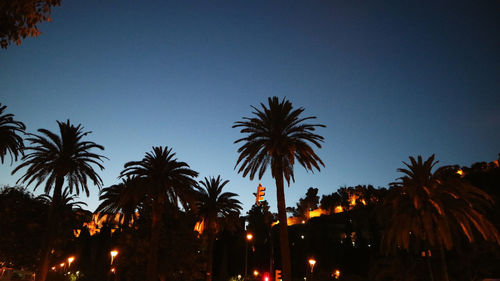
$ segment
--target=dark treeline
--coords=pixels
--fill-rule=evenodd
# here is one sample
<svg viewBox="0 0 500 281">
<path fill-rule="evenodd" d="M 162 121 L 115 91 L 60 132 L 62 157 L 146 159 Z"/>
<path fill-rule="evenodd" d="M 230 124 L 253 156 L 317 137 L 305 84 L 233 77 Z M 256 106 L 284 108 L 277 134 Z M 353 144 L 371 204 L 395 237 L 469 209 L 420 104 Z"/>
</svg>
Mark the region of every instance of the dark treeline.
<svg viewBox="0 0 500 281">
<path fill-rule="evenodd" d="M 26 127 L 0 106 L 1 162 L 6 156 L 22 162 L 11 172 L 19 177 L 18 186 L 5 186 L 0 191 L 0 254 L 1 280 L 97 280 L 149 281 L 168 280 L 265 280 L 289 262 L 289 280 L 476 280 L 500 276 L 500 209 L 494 202 L 500 202 L 500 160 L 476 163 L 469 167 L 449 166 L 438 167 L 434 155 L 426 159 L 410 157 L 399 170 L 401 177 L 386 187 L 378 188 L 368 185 L 341 187 L 335 192 L 319 196 L 322 187 L 310 187 L 303 198 L 285 210 L 289 215 L 286 225 L 282 214 L 271 213 L 266 200 L 256 204 L 243 216 L 237 194 L 227 192 L 231 183 L 220 176 L 203 178 L 186 163 L 178 159 L 172 148 L 159 146 L 146 153 L 143 158 L 125 163 L 120 175 L 121 182 L 101 189 L 99 206 L 95 213 L 85 210 L 85 204 L 77 200 L 80 192 L 88 195 L 90 182 L 99 188 L 103 185 L 98 173 L 103 168 L 104 156 L 95 152 L 105 150 L 101 145 L 88 140 L 90 133 L 68 121 L 59 123 L 58 133 L 39 128 L 37 134 L 24 135 Z M 235 127 L 243 127 L 242 133 L 253 133 L 241 139 L 240 173 L 261 177 L 269 163 L 278 188 L 293 178 L 293 170 L 275 160 L 290 161 L 299 156 L 300 164 L 319 169 L 322 162 L 306 143 L 292 134 L 289 139 L 281 139 L 280 146 L 261 154 L 253 154 L 269 144 L 251 141 L 268 138 L 270 144 L 275 133 L 265 131 L 286 121 L 301 136 L 312 139 L 319 149 L 322 137 L 310 133 L 314 128 L 297 124 L 312 117 L 302 119 L 298 117 L 304 109 L 293 110 L 289 101 L 271 98 L 261 111 L 255 108 L 255 116 L 236 123 Z M 44 195 L 35 197 L 26 186 L 44 187 Z M 302 147 L 303 151 L 293 151 L 293 145 Z M 275 126 L 266 126 L 266 120 L 271 120 Z"/>
</svg>

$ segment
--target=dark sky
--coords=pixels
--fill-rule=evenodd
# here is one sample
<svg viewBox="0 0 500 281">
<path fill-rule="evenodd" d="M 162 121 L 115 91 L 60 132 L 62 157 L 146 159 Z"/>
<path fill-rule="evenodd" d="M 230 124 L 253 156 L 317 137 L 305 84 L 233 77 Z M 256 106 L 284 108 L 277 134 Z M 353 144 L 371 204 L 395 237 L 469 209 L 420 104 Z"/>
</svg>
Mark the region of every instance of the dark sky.
<svg viewBox="0 0 500 281">
<path fill-rule="evenodd" d="M 328 127 L 317 132 L 325 137 L 324 147 L 318 152 L 327 166 L 319 173 L 306 173 L 303 168 L 296 166 L 296 181 L 286 192 L 288 205 L 294 205 L 310 186 L 318 187 L 321 194 L 328 194 L 345 185 L 370 184 L 383 187 L 399 176 L 396 171 L 410 155 L 430 156 L 433 152 L 442 164 L 470 165 L 475 162 L 495 160 L 500 150 L 500 1 L 158 1 L 64 1 L 53 13 L 53 22 L 40 25 L 43 35 L 0 51 L 0 100 L 17 119 L 25 122 L 30 133 L 41 127 L 56 131 L 56 120 L 70 120 L 92 131 L 89 139 L 105 146 L 106 170 L 100 173 L 106 186 L 118 183 L 117 177 L 125 162 L 140 159 L 154 146 L 169 146 L 202 177 L 220 175 L 229 180 L 228 189 L 239 194 L 246 210 L 250 208 L 259 181 L 244 179 L 233 170 L 237 156 L 233 141 L 240 137 L 238 130 L 230 128 L 233 122 L 251 114 L 250 105 L 257 105 L 271 96 L 287 97 L 296 107 L 304 107 L 306 116 L 313 115 Z M 20 175 L 9 176 L 15 164 L 0 166 L 0 184 L 14 184 Z M 268 187 L 267 198 L 275 210 L 275 190 L 273 181 L 268 175 L 260 182 Z M 86 200 L 93 211 L 97 205 L 98 189 L 93 189 L 91 197 Z"/>
</svg>

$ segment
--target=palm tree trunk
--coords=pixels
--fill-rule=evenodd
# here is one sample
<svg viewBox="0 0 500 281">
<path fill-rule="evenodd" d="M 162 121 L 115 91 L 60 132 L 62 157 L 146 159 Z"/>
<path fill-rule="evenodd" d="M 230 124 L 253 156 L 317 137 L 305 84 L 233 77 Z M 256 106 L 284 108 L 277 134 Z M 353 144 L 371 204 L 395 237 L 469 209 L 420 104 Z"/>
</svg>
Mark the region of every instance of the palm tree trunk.
<svg viewBox="0 0 500 281">
<path fill-rule="evenodd" d="M 208 235 L 208 243 L 207 260 L 206 279 L 206 281 L 212 281 L 213 265 L 213 251 L 214 247 L 215 235 L 214 235 L 210 232 Z"/>
<path fill-rule="evenodd" d="M 56 228 L 54 226 L 55 220 L 56 208 L 60 201 L 62 192 L 62 188 L 64 181 L 64 177 L 57 177 L 56 180 L 51 203 L 49 207 L 47 221 L 42 240 L 42 247 L 41 258 L 35 278 L 36 278 L 36 281 L 45 281 L 48 273 L 50 260 L 50 253 L 52 249 L 53 245 L 53 235 L 52 230 Z"/>
<path fill-rule="evenodd" d="M 442 275 L 443 281 L 449 281 L 449 277 L 448 273 L 446 260 L 444 247 L 441 243 L 439 247 L 440 252 L 440 256 Z"/>
<path fill-rule="evenodd" d="M 157 268 L 159 243 L 161 231 L 162 213 L 163 215 L 162 204 L 156 200 L 153 203 L 152 212 L 152 216 L 151 235 L 147 268 L 147 281 L 157 281 L 158 279 Z"/>
<path fill-rule="evenodd" d="M 279 220 L 280 246 L 281 259 L 282 269 L 282 281 L 291 281 L 291 263 L 289 243 L 288 235 L 288 231 L 286 211 L 286 207 L 284 191 L 284 186 L 282 174 L 281 173 L 275 177 L 277 192 L 278 216 Z"/>
</svg>

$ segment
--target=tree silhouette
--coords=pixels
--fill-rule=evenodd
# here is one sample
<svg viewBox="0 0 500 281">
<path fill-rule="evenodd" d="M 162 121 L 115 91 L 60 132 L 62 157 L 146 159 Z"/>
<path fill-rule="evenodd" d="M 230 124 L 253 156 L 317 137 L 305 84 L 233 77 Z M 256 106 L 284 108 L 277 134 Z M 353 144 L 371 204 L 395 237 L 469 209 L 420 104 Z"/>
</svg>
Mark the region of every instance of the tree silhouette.
<svg viewBox="0 0 500 281">
<path fill-rule="evenodd" d="M 474 242 L 476 231 L 483 239 L 500 244 L 500 234 L 484 214 L 484 210 L 493 203 L 491 197 L 481 190 L 461 180 L 455 169 L 448 167 L 441 167 L 432 173 L 433 168 L 437 163 L 433 155 L 424 162 L 419 155 L 417 159 L 409 157 L 411 164 L 403 162 L 407 168 L 397 169 L 405 175 L 393 184 L 384 204 L 391 209 L 390 225 L 383 235 L 382 246 L 386 253 L 399 247 L 404 249 L 425 250 L 432 248 L 438 249 L 441 256 L 441 261 L 443 280 L 448 280 L 447 269 L 444 254 L 444 249 L 450 250 L 453 246 L 455 241 L 460 238 L 455 235 L 462 232 L 469 242 Z"/>
<path fill-rule="evenodd" d="M 48 194 L 53 190 L 51 205 L 49 211 L 46 232 L 44 236 L 44 246 L 42 252 L 42 256 L 36 277 L 38 281 L 45 281 L 48 270 L 50 251 L 52 247 L 52 236 L 54 220 L 54 213 L 61 200 L 63 183 L 67 182 L 70 194 L 74 191 L 78 195 L 80 190 L 85 191 L 86 195 L 89 195 L 88 183 L 87 179 L 90 179 L 99 189 L 102 185 L 102 180 L 92 166 L 94 165 L 103 170 L 102 160 L 106 157 L 90 152 L 94 149 L 104 150 L 104 147 L 93 142 L 89 141 L 83 141 L 84 137 L 92 132 L 84 132 L 82 125 L 73 126 L 68 119 L 66 123 L 58 121 L 60 137 L 52 132 L 45 129 L 39 129 L 40 135 L 31 134 L 26 140 L 30 142 L 30 146 L 25 149 L 28 153 L 22 158 L 23 163 L 17 166 L 11 173 L 14 174 L 21 169 L 28 168 L 18 181 L 29 185 L 36 182 L 34 190 L 45 181 L 45 187 L 44 192 Z"/>
<path fill-rule="evenodd" d="M 197 211 L 198 215 L 204 224 L 206 236 L 208 241 L 206 281 L 212 281 L 212 273 L 214 242 L 216 236 L 219 231 L 226 226 L 231 224 L 236 224 L 239 213 L 242 208 L 240 201 L 234 198 L 237 194 L 229 192 L 222 192 L 223 188 L 230 181 L 228 180 L 222 181 L 219 175 L 217 178 L 212 177 L 206 178 L 205 176 L 204 181 L 199 182 L 202 187 L 197 187 Z"/>
<path fill-rule="evenodd" d="M 0 158 L 2 165 L 4 162 L 4 157 L 8 152 L 11 158 L 11 164 L 13 160 L 17 161 L 18 156 L 21 154 L 24 147 L 23 138 L 18 134 L 23 134 L 26 128 L 23 122 L 13 120 L 14 114 L 5 114 L 4 112 L 7 106 L 0 104 Z"/>
<path fill-rule="evenodd" d="M 124 178 L 121 183 L 106 187 L 101 190 L 99 200 L 102 201 L 95 211 L 101 216 L 112 215 L 114 216 L 108 216 L 108 219 L 114 218 L 116 214 L 120 215 L 119 221 L 121 222 L 123 227 L 127 228 L 134 219 L 137 206 L 143 202 L 145 195 L 143 191 L 143 187 L 144 181 L 139 178 L 134 177 L 130 178 Z"/>
<path fill-rule="evenodd" d="M 0 1 L 0 47 L 6 49 L 11 42 L 21 45 L 21 40 L 29 36 L 37 37 L 40 34 L 37 25 L 44 21 L 51 21 L 50 14 L 52 7 L 60 5 L 61 0 L 25 0 L 21 1 Z"/>
<path fill-rule="evenodd" d="M 153 147 L 153 151 L 147 152 L 144 158 L 140 161 L 133 161 L 126 163 L 119 177 L 137 177 L 144 180 L 143 190 L 144 194 L 152 205 L 152 211 L 151 234 L 147 268 L 147 281 L 158 281 L 158 271 L 157 267 L 158 259 L 158 252 L 163 215 L 166 204 L 178 206 L 178 202 L 187 207 L 189 201 L 193 199 L 193 188 L 196 184 L 195 177 L 197 177 L 198 173 L 190 169 L 188 164 L 176 160 L 174 152 L 166 146 L 164 150 L 161 146 L 159 147 Z"/>
<path fill-rule="evenodd" d="M 257 173 L 259 179 L 261 179 L 269 165 L 271 169 L 271 173 L 276 183 L 280 238 L 280 246 L 282 261 L 283 281 L 291 281 L 291 266 L 284 190 L 284 180 L 290 185 L 290 180 L 294 181 L 293 167 L 296 159 L 307 171 L 320 170 L 320 165 L 325 165 L 309 144 L 320 148 L 324 138 L 314 133 L 316 127 L 326 127 L 320 124 L 308 124 L 304 122 L 317 117 L 300 117 L 305 108 L 293 109 L 291 102 L 284 99 L 279 101 L 278 97 L 268 98 L 268 105 L 261 103 L 262 110 L 252 106 L 254 117 L 243 117 L 243 121 L 236 121 L 232 128 L 241 128 L 240 132 L 246 136 L 237 140 L 234 143 L 243 143 L 238 150 L 239 156 L 235 167 L 240 166 L 237 173 L 243 173 L 243 177 L 249 175 L 251 181 Z"/>
</svg>

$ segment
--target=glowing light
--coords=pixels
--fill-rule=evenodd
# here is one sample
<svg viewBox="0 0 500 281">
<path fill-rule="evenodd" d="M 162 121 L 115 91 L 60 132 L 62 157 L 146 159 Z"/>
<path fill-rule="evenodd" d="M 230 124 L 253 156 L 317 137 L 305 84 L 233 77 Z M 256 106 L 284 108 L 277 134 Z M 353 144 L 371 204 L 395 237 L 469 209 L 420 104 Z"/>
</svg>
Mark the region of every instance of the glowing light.
<svg viewBox="0 0 500 281">
<path fill-rule="evenodd" d="M 337 269 L 332 273 L 334 274 L 332 274 L 335 279 L 339 279 L 340 275 L 341 274 L 339 269 Z"/>
<path fill-rule="evenodd" d="M 310 258 L 308 261 L 309 264 L 311 268 L 311 272 L 313 272 L 313 269 L 316 263 L 316 260 L 314 258 Z"/>
<path fill-rule="evenodd" d="M 114 274 L 116 272 L 116 268 L 113 267 L 113 269 L 112 267 L 110 271 Z"/>
<path fill-rule="evenodd" d="M 461 176 L 465 175 L 464 174 L 463 169 L 462 171 L 461 169 L 456 172 L 456 173 Z"/>
<path fill-rule="evenodd" d="M 115 258 L 118 254 L 119 252 L 117 250 L 114 250 L 110 251 L 111 260 L 111 264 L 113 264 L 114 257 Z"/>
<path fill-rule="evenodd" d="M 60 266 L 61 268 L 65 266 L 65 263 L 61 263 Z"/>
<path fill-rule="evenodd" d="M 75 260 L 75 257 L 71 256 L 72 257 L 68 257 L 67 262 L 68 260 L 68 267 L 70 267 L 72 262 Z"/>
<path fill-rule="evenodd" d="M 253 239 L 253 235 L 250 233 L 249 232 L 246 236 L 246 238 L 249 242 L 250 241 Z"/>
<path fill-rule="evenodd" d="M 204 230 L 205 226 L 204 220 L 201 221 L 196 223 L 194 229 L 196 231 L 200 234 L 202 234 Z"/>
<path fill-rule="evenodd" d="M 259 271 L 258 270 L 254 270 L 253 273 L 253 274 L 256 278 L 259 274 Z"/>
<path fill-rule="evenodd" d="M 335 213 L 340 213 L 344 211 L 342 206 L 338 205 L 340 206 L 335 207 L 334 212 Z"/>
</svg>

